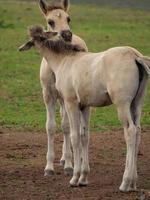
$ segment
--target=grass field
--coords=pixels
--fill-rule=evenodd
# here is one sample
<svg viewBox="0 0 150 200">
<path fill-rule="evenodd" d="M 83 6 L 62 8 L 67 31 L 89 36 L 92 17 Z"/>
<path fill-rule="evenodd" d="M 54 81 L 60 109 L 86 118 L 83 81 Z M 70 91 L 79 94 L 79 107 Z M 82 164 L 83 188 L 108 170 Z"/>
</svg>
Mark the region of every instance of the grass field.
<svg viewBox="0 0 150 200">
<path fill-rule="evenodd" d="M 45 24 L 44 19 L 40 12 L 36 3 L 28 3 L 24 2 L 22 3 L 15 1 L 1 1 L 0 2 L 0 50 L 0 126 L 4 127 L 29 129 L 34 130 L 44 129 L 45 123 L 45 109 L 42 98 L 39 80 L 39 69 L 41 58 L 34 50 L 26 53 L 19 53 L 17 49 L 27 38 L 26 30 L 27 26 L 34 24 Z M 95 51 L 93 52 L 101 51 L 114 46 L 127 45 L 133 46 L 139 50 L 144 54 L 150 56 L 150 47 L 149 43 L 150 31 L 150 13 L 145 11 L 126 9 L 115 9 L 104 7 L 100 7 L 84 5 L 71 6 L 70 14 L 72 19 L 71 27 L 73 32 L 85 39 L 90 51 Z M 92 110 L 91 125 L 91 129 L 96 131 L 100 130 L 104 130 L 112 126 L 120 126 L 114 107 L 110 107 L 97 109 Z M 149 87 L 144 106 L 142 118 L 142 125 L 150 125 L 150 87 Z M 59 122 L 60 120 L 59 115 L 57 111 L 56 115 Z"/>
</svg>

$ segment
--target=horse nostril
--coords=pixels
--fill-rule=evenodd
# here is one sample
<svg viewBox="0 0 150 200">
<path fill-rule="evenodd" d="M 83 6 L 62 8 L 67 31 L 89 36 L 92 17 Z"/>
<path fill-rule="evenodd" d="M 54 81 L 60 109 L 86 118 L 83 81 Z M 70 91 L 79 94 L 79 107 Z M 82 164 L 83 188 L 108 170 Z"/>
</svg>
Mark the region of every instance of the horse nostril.
<svg viewBox="0 0 150 200">
<path fill-rule="evenodd" d="M 72 32 L 68 33 L 70 34 L 70 38 L 72 38 Z"/>
<path fill-rule="evenodd" d="M 61 35 L 65 41 L 71 41 L 72 39 L 72 32 L 67 30 L 63 31 L 62 31 Z"/>
<path fill-rule="evenodd" d="M 69 30 L 66 34 L 69 36 L 67 37 L 72 37 L 72 34 Z"/>
<path fill-rule="evenodd" d="M 64 39 L 66 35 L 66 33 L 65 32 L 61 32 L 63 33 L 61 34 Z"/>
</svg>

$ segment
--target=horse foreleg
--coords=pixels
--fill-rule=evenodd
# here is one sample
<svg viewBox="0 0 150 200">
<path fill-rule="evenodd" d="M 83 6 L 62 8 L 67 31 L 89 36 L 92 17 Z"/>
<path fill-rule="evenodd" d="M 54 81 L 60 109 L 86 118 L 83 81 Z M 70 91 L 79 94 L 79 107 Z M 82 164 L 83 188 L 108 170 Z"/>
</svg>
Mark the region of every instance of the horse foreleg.
<svg viewBox="0 0 150 200">
<path fill-rule="evenodd" d="M 60 162 L 60 164 L 64 166 L 64 171 L 66 175 L 71 175 L 73 174 L 72 159 L 71 143 L 70 136 L 70 130 L 68 116 L 63 102 L 61 99 L 60 106 L 60 110 L 62 119 L 61 121 L 61 125 L 63 133 L 63 139 L 64 137 L 62 151 L 62 156 Z"/>
<path fill-rule="evenodd" d="M 46 89 L 43 89 L 43 95 L 46 108 L 47 117 L 46 122 L 47 141 L 47 153 L 46 157 L 47 163 L 45 169 L 45 176 L 48 176 L 54 174 L 54 135 L 56 131 L 55 113 L 56 99 L 57 98 L 52 98 L 52 97 Z"/>
<path fill-rule="evenodd" d="M 80 142 L 80 111 L 77 102 L 71 102 L 73 103 L 67 102 L 65 102 L 65 105 L 67 113 L 68 114 L 70 127 L 71 141 L 73 149 L 74 161 L 74 165 L 73 176 L 71 180 L 70 181 L 70 185 L 73 186 L 78 186 L 78 181 L 80 176 L 81 164 L 81 159 Z"/>
</svg>

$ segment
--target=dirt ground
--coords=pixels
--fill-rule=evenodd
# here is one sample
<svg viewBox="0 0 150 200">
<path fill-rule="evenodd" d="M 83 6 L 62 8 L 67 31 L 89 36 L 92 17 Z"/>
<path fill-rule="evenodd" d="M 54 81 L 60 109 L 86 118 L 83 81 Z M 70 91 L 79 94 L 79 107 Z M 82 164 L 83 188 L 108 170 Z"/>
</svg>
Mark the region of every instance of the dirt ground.
<svg viewBox="0 0 150 200">
<path fill-rule="evenodd" d="M 126 149 L 122 130 L 115 130 L 102 133 L 92 133 L 90 143 L 90 162 L 91 172 L 89 178 L 89 186 L 80 188 L 71 188 L 69 185 L 69 181 L 70 177 L 64 175 L 63 169 L 59 165 L 59 161 L 61 154 L 62 138 L 62 134 L 57 134 L 55 138 L 55 148 L 56 152 L 55 169 L 55 175 L 48 177 L 43 177 L 43 172 L 45 165 L 46 143 L 46 134 L 42 133 L 14 132 L 11 130 L 1 130 L 0 133 L 0 200 L 68 200 L 66 199 L 73 200 L 139 200 L 139 192 L 134 192 L 126 194 L 119 192 L 118 188 L 121 182 L 123 171 L 124 170 L 125 156 Z M 143 155 L 139 156 L 138 167 L 139 180 L 138 181 L 138 188 L 150 189 L 150 128 L 144 128 L 142 138 L 141 151 Z"/>
</svg>

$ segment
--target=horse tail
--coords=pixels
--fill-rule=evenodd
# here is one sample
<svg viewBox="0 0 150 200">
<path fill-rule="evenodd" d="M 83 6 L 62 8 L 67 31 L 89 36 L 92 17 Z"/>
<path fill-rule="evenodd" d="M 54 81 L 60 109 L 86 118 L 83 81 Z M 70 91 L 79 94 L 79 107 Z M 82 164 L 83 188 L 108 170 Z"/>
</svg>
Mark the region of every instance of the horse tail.
<svg viewBox="0 0 150 200">
<path fill-rule="evenodd" d="M 135 99 L 137 100 L 144 99 L 145 94 L 147 86 L 148 78 L 150 74 L 150 58 L 145 56 L 140 56 L 135 59 L 139 72 L 139 86 Z"/>
<path fill-rule="evenodd" d="M 131 109 L 133 109 L 139 105 L 142 105 L 144 100 L 145 95 L 148 81 L 148 77 L 150 74 L 150 58 L 143 56 L 137 56 L 135 59 L 135 61 L 139 71 L 139 86 L 136 94 L 133 100 L 131 105 Z"/>
<path fill-rule="evenodd" d="M 141 64 L 141 65 L 144 69 L 147 74 L 150 75 L 150 57 L 142 56 L 138 57 L 137 56 L 136 61 L 137 63 Z"/>
</svg>

